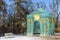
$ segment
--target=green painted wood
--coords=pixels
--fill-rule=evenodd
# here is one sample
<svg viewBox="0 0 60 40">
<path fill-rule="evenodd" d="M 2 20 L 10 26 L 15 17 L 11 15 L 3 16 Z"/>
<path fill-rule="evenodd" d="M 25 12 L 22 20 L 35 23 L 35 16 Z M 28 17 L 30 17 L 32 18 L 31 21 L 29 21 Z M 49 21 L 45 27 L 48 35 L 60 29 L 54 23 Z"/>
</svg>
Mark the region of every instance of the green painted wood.
<svg viewBox="0 0 60 40">
<path fill-rule="evenodd" d="M 30 36 L 34 35 L 35 30 L 38 29 L 40 30 L 37 30 L 37 33 L 40 33 L 40 36 L 50 36 L 54 34 L 55 28 L 55 22 L 50 20 L 52 20 L 53 17 L 55 21 L 56 17 L 55 19 L 54 15 L 47 11 L 41 8 L 40 8 L 38 9 L 37 10 L 32 12 L 31 14 L 27 15 L 27 20 L 30 20 L 30 22 L 27 22 L 27 26 L 28 24 L 27 29 L 27 34 L 32 35 Z M 34 15 L 35 15 L 38 14 L 39 15 L 39 19 L 37 20 L 34 20 Z M 38 27 L 38 23 L 37 22 L 37 26 L 35 25 L 34 24 L 35 21 L 39 22 L 39 24 L 40 28 L 34 28 L 36 27 L 34 26 Z"/>
</svg>

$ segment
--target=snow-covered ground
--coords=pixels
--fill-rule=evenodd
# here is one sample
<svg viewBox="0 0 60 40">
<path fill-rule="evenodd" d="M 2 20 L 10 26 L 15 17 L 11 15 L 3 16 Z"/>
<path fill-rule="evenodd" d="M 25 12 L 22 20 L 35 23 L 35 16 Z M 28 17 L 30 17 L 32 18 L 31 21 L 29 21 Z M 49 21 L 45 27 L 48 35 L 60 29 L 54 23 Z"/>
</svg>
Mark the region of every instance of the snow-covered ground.
<svg viewBox="0 0 60 40">
<path fill-rule="evenodd" d="M 41 40 L 41 38 L 39 37 L 34 37 L 22 36 L 15 36 L 10 38 L 6 37 L 1 37 L 0 40 Z"/>
<path fill-rule="evenodd" d="M 6 36 L 4 37 L 0 37 L 0 40 L 60 40 L 60 39 L 54 39 L 48 38 L 44 38 L 36 36 L 31 37 L 33 36 L 12 36 L 8 37 Z"/>
</svg>

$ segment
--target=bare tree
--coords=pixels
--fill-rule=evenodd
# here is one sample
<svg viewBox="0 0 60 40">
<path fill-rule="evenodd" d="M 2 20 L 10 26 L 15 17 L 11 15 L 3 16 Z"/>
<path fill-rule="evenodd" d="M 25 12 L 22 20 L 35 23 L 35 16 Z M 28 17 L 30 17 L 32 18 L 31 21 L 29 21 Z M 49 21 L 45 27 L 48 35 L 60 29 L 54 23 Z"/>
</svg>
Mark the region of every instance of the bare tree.
<svg viewBox="0 0 60 40">
<path fill-rule="evenodd" d="M 57 20 L 56 19 L 56 24 L 58 28 L 58 22 L 59 14 L 58 10 L 59 11 L 58 9 L 60 4 L 60 0 L 53 0 L 53 3 L 49 3 L 49 7 L 52 14 L 53 13 L 55 15 Z"/>
<path fill-rule="evenodd" d="M 6 10 L 6 5 L 7 7 L 6 3 L 3 2 L 3 0 L 0 0 L 0 11 L 5 12 L 3 13 L 7 13 Z"/>
<path fill-rule="evenodd" d="M 0 0 L 0 12 L 2 12 L 3 16 L 3 22 L 5 23 L 4 17 L 5 18 L 7 13 L 6 8 L 7 4 L 2 1 L 4 0 Z"/>
</svg>

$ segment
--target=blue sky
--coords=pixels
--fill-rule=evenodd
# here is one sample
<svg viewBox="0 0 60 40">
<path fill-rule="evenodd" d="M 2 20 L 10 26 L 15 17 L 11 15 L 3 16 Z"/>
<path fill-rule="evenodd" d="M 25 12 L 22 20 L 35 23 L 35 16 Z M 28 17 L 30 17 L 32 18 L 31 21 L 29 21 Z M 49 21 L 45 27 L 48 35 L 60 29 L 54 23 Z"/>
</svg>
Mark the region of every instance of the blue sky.
<svg viewBox="0 0 60 40">
<path fill-rule="evenodd" d="M 15 3 L 14 0 L 4 0 L 7 5 L 10 5 Z"/>
<path fill-rule="evenodd" d="M 40 0 L 31 0 L 29 1 L 36 2 L 41 2 L 41 1 L 46 3 L 47 4 L 52 2 L 52 0 L 42 0 L 44 1 Z M 9 5 L 13 4 L 15 2 L 12 0 L 13 1 L 6 0 L 4 1 Z"/>
<path fill-rule="evenodd" d="M 48 3 L 53 1 L 51 0 L 42 0 L 44 1 L 40 0 L 31 0 L 34 2 L 40 2 L 40 1 Z"/>
<path fill-rule="evenodd" d="M 49 3 L 52 3 L 53 0 L 28 0 L 30 1 L 34 2 L 32 3 L 43 2 L 48 6 Z M 14 3 L 14 0 L 4 0 L 7 5 L 14 5 L 15 1 Z M 59 9 L 60 11 L 60 8 Z"/>
<path fill-rule="evenodd" d="M 30 0 L 33 2 L 45 2 L 46 4 L 51 3 L 52 3 L 53 0 Z"/>
</svg>

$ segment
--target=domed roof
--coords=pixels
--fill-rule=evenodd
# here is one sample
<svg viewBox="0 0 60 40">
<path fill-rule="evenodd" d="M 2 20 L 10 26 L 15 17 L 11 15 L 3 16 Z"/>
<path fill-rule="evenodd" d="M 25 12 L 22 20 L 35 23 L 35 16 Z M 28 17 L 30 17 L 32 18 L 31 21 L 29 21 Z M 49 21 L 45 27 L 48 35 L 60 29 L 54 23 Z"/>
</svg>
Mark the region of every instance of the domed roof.
<svg viewBox="0 0 60 40">
<path fill-rule="evenodd" d="M 31 16 L 32 17 L 36 14 L 40 15 L 40 17 L 50 17 L 52 14 L 49 12 L 41 8 L 38 8 L 38 9 L 34 11 L 30 14 L 27 16 Z"/>
</svg>

